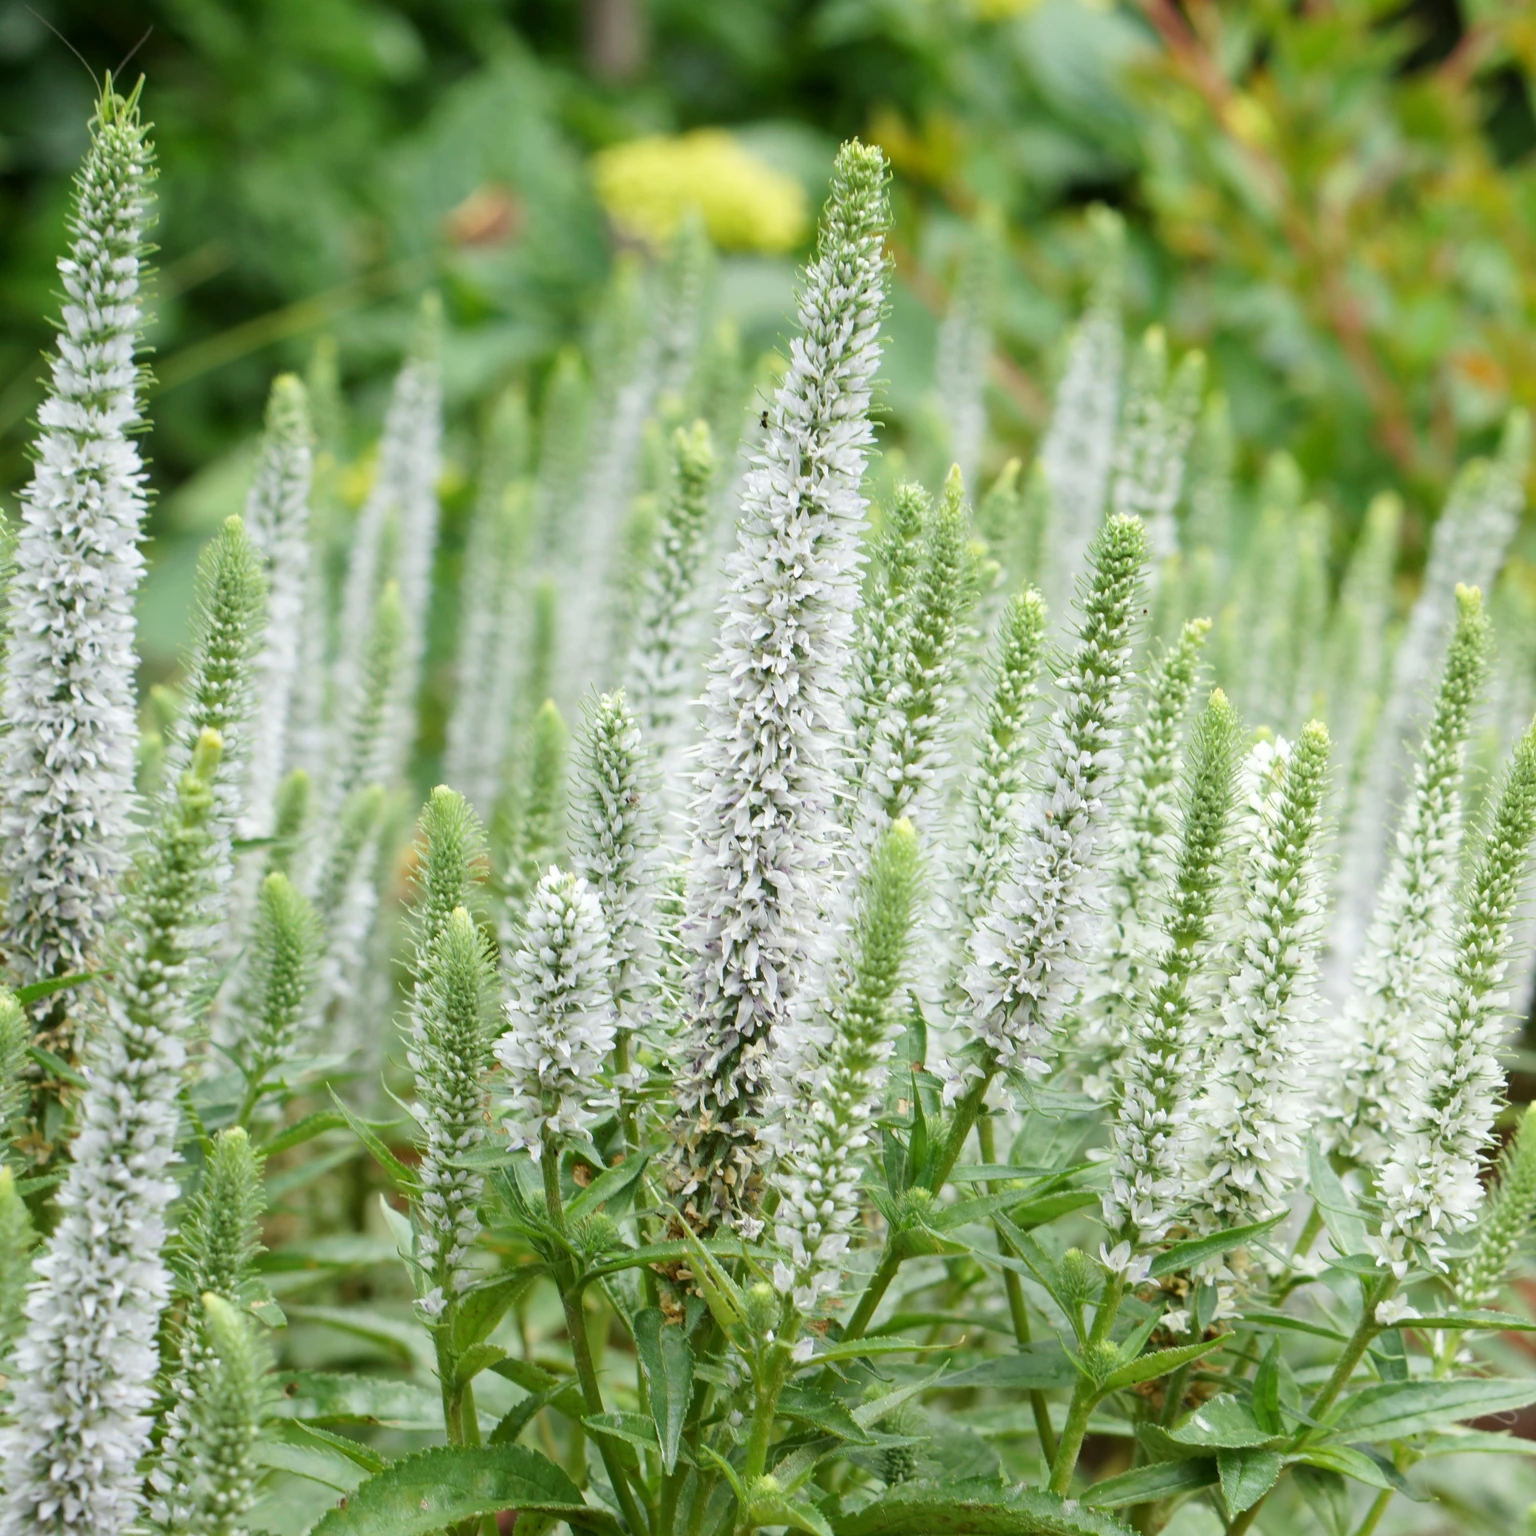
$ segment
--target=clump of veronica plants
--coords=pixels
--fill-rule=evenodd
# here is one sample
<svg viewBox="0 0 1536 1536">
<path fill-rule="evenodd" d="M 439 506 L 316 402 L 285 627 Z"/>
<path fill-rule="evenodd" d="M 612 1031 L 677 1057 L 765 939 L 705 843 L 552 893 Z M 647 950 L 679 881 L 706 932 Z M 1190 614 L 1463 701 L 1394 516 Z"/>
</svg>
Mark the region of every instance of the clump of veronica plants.
<svg viewBox="0 0 1536 1536">
<path fill-rule="evenodd" d="M 1521 569 L 1498 570 L 1521 513 L 1526 424 L 1458 478 L 1399 626 L 1401 503 L 1378 497 L 1348 551 L 1294 458 L 1244 442 L 1203 361 L 1156 326 L 1125 347 L 1125 227 L 1095 210 L 1084 296 L 1032 463 L 988 434 L 986 375 L 1001 344 L 999 221 L 979 216 L 944 320 L 931 415 L 973 481 L 913 454 L 875 468 L 889 207 L 885 158 L 857 141 L 839 150 L 783 362 L 764 362 L 750 411 L 710 249 L 693 221 L 618 261 L 591 344 L 500 390 L 463 501 L 442 396 L 454 338 L 431 294 L 385 410 L 380 443 L 352 464 L 333 352 L 274 383 L 244 515 L 219 525 L 203 558 L 182 687 L 154 692 L 135 785 L 133 615 L 144 497 L 136 352 L 151 153 L 136 103 L 106 86 L 60 263 L 65 300 L 11 577 L 0 813 L 7 988 L 0 991 L 0 1536 L 359 1536 L 566 1527 L 582 1536 L 995 1532 L 1018 1536 L 1416 1531 L 1409 1507 L 1449 1493 L 1467 1530 L 1497 1532 L 1440 1471 L 1450 1453 L 1518 1449 L 1497 1418 L 1536 1403 L 1498 1334 L 1524 1327 L 1536 1174 L 1532 1111 L 1509 1103 L 1505 1050 L 1529 991 L 1536 740 L 1519 631 Z M 450 536 L 470 508 L 458 600 L 433 592 L 442 484 Z"/>
</svg>

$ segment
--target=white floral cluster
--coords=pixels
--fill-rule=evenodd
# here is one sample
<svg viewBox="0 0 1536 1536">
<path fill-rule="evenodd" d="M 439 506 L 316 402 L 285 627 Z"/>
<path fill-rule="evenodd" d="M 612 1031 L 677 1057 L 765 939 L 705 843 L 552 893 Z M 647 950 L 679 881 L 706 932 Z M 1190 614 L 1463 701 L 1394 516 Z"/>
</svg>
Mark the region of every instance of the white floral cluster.
<svg viewBox="0 0 1536 1536">
<path fill-rule="evenodd" d="M 1459 612 L 1431 722 L 1414 768 L 1410 794 L 1397 829 L 1397 850 L 1378 892 L 1372 923 L 1343 1016 L 1343 1040 L 1326 1084 L 1327 1140 L 1346 1155 L 1367 1167 L 1378 1164 L 1390 1153 L 1402 1128 L 1401 1113 L 1410 1079 L 1414 1035 L 1425 1007 L 1443 994 L 1451 954 L 1450 941 L 1461 832 L 1460 795 L 1466 744 L 1474 709 L 1486 678 L 1491 637 L 1478 590 L 1458 589 Z"/>
<path fill-rule="evenodd" d="M 856 605 L 864 505 L 859 487 L 872 434 L 868 411 L 885 289 L 885 165 L 879 152 L 855 143 L 840 151 L 815 258 L 806 272 L 788 370 L 775 396 L 761 458 L 747 478 L 741 527 L 706 691 L 685 934 L 693 955 L 690 1011 L 695 1040 L 692 1064 L 678 1090 L 683 1113 L 691 1122 L 716 1125 L 757 1101 L 767 1085 L 772 1035 L 792 1021 L 811 964 L 842 730 L 844 679 Z"/>
<path fill-rule="evenodd" d="M 1191 1115 L 1196 1134 L 1187 1178 L 1195 1226 L 1209 1229 L 1255 1222 L 1281 1212 L 1300 1178 L 1308 1115 L 1306 1071 L 1313 1043 L 1316 954 L 1322 907 L 1318 892 L 1317 847 L 1330 747 L 1326 728 L 1315 721 L 1304 728 L 1295 743 L 1258 744 L 1249 767 L 1257 788 L 1244 883 L 1242 928 L 1223 1000 L 1202 1051 L 1203 1087 Z"/>
<path fill-rule="evenodd" d="M 247 809 L 237 832 L 246 839 L 271 835 L 279 781 L 289 763 L 311 561 L 309 526 L 313 449 L 306 392 L 298 377 L 283 374 L 274 382 L 267 410 L 266 428 L 244 511 L 245 531 L 261 556 L 267 591 L 267 623 L 251 689 L 255 707 L 250 725 L 244 800 Z"/>
<path fill-rule="evenodd" d="M 621 691 L 602 694 L 588 706 L 580 753 L 581 803 L 575 831 L 576 865 L 600 905 L 610 956 L 609 982 L 621 1029 L 638 1028 L 652 981 L 654 940 L 649 868 L 655 839 L 650 821 L 642 735 Z"/>
<path fill-rule="evenodd" d="M 138 542 L 145 510 L 144 474 L 133 430 L 139 421 L 135 346 L 141 324 L 140 273 L 145 230 L 150 218 L 151 156 L 134 97 L 125 101 L 108 90 L 101 98 L 71 217 L 71 245 L 58 265 L 64 292 L 62 323 L 42 405 L 33 479 L 24 494 L 9 595 L 9 659 L 2 702 L 6 728 L 0 751 L 6 891 L 5 944 L 12 966 L 27 981 L 88 969 L 116 906 L 118 882 L 128 863 L 136 738 L 134 597 L 144 565 Z"/>
<path fill-rule="evenodd" d="M 1413 1256 L 1441 1266 L 1447 1237 L 1470 1227 L 1484 1198 L 1479 1173 L 1503 1090 L 1503 1072 L 1497 1054 L 1509 1001 L 1501 986 L 1511 956 L 1513 923 L 1525 881 L 1536 820 L 1536 729 L 1533 725 L 1519 741 L 1459 904 L 1449 980 L 1444 1000 L 1431 1017 L 1412 1070 L 1404 1133 L 1376 1181 L 1385 1209 L 1380 1231 L 1380 1250 L 1400 1274 Z"/>
<path fill-rule="evenodd" d="M 1089 542 L 1102 517 L 1109 488 L 1120 408 L 1124 350 L 1121 316 L 1124 232 L 1118 216 L 1102 208 L 1093 210 L 1094 232 L 1100 247 L 1096 281 L 1087 306 L 1070 339 L 1063 371 L 1057 386 L 1051 418 L 1039 452 L 1059 534 L 1051 551 L 1056 569 L 1046 596 L 1059 612 L 1085 567 Z"/>
<path fill-rule="evenodd" d="M 512 1092 L 513 1112 L 506 1125 L 513 1142 L 538 1156 L 545 1135 L 585 1137 L 614 1101 L 599 1079 L 615 1040 L 615 1013 L 608 981 L 612 961 L 598 898 L 582 879 L 552 866 L 538 882 L 525 917 L 521 943 L 511 962 L 512 994 L 506 1007 L 507 1029 L 494 1047 Z"/>
<path fill-rule="evenodd" d="M 1048 785 L 1014 854 L 1012 873 L 975 932 L 965 986 L 975 1006 L 975 1030 L 994 1063 L 1017 1070 L 1042 1071 L 1057 1021 L 1084 981 L 1083 959 L 1094 932 L 1093 892 L 1107 797 L 1117 780 L 1120 730 L 1127 708 L 1127 684 L 1135 610 L 1145 552 L 1145 531 L 1137 518 L 1113 517 L 1102 527 L 1091 554 L 1093 570 L 1083 604 L 1077 644 L 1057 680 L 1061 700 L 1051 722 L 1046 770 Z"/>
<path fill-rule="evenodd" d="M 44 1533 L 114 1536 L 130 1527 L 140 1506 L 140 1460 L 148 1446 L 158 1355 L 156 1332 L 171 1286 L 165 1261 L 166 1213 L 179 1192 L 173 1169 L 190 1023 L 186 990 L 194 937 L 202 932 L 213 842 L 209 829 L 221 743 L 208 732 L 147 850 L 125 907 L 115 981 L 88 1047 L 71 1163 L 57 1200 L 59 1218 L 26 1303 L 27 1327 L 14 1355 L 11 1419 L 0 1431 L 5 1496 L 0 1501 L 0 1531 L 6 1536 L 39 1536 Z"/>
</svg>

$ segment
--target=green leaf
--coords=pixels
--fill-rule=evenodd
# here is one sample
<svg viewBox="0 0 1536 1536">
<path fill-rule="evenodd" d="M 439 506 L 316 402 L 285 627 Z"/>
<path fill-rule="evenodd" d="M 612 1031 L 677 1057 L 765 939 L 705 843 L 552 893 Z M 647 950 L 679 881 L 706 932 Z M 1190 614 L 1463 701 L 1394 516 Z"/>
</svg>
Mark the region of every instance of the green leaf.
<svg viewBox="0 0 1536 1536">
<path fill-rule="evenodd" d="M 1353 1512 L 1347 1484 L 1338 1473 L 1306 1465 L 1296 1465 L 1292 1471 L 1292 1478 L 1329 1536 L 1351 1536 Z"/>
<path fill-rule="evenodd" d="M 757 1493 L 751 1498 L 747 1522 L 748 1528 L 783 1525 L 791 1529 L 805 1532 L 809 1536 L 833 1536 L 832 1528 L 818 1510 L 806 1503 L 785 1498 L 775 1489 L 768 1493 Z"/>
<path fill-rule="evenodd" d="M 1272 1338 L 1255 1377 L 1251 1406 L 1253 1416 L 1259 1428 L 1273 1434 L 1279 1434 L 1284 1427 L 1281 1412 L 1279 1340 Z"/>
<path fill-rule="evenodd" d="M 329 1109 L 309 1114 L 285 1129 L 277 1132 L 269 1139 L 260 1144 L 260 1149 L 264 1156 L 271 1157 L 334 1130 L 345 1128 L 348 1122 L 345 1116 Z"/>
<path fill-rule="evenodd" d="M 876 1442 L 855 1420 L 847 1404 L 831 1393 L 790 1386 L 781 1391 L 777 1407 L 780 1416 L 809 1424 L 827 1434 L 862 1445 L 871 1445 Z"/>
<path fill-rule="evenodd" d="M 1228 1342 L 1225 1335 L 1213 1339 L 1197 1341 L 1188 1345 L 1161 1350 L 1142 1356 L 1121 1366 L 1111 1373 L 1104 1383 L 1103 1389 L 1106 1393 L 1158 1378 L 1215 1350 Z"/>
<path fill-rule="evenodd" d="M 527 1264 L 484 1283 L 476 1285 L 460 1295 L 455 1304 L 453 1316 L 454 1345 L 461 1351 L 485 1339 L 501 1320 L 508 1308 L 546 1272 L 541 1265 Z"/>
<path fill-rule="evenodd" d="M 1474 1430 L 1454 1426 L 1430 1436 L 1419 1449 L 1423 1456 L 1456 1455 L 1472 1453 L 1536 1456 L 1536 1441 L 1505 1433 Z"/>
<path fill-rule="evenodd" d="M 1073 1309 L 1062 1299 L 1060 1270 L 1056 1263 L 1034 1238 L 1003 1216 L 996 1217 L 997 1228 L 1033 1277 L 1070 1316 Z M 999 1256 L 992 1261 L 1006 1264 L 1006 1260 Z"/>
<path fill-rule="evenodd" d="M 1179 1445 L 1211 1449 L 1275 1448 L 1277 1437 L 1259 1423 L 1248 1403 L 1231 1394 L 1220 1394 L 1198 1408 L 1177 1428 L 1165 1432 L 1168 1438 Z"/>
<path fill-rule="evenodd" d="M 1205 1259 L 1247 1246 L 1270 1231 L 1284 1219 L 1286 1212 L 1268 1220 L 1228 1229 L 1205 1236 L 1176 1243 L 1153 1260 L 1148 1274 L 1154 1278 L 1192 1268 Z"/>
<path fill-rule="evenodd" d="M 585 1402 L 574 1378 L 557 1376 L 534 1363 L 510 1355 L 497 1361 L 489 1367 L 492 1373 L 511 1381 L 531 1394 L 544 1395 L 544 1402 L 574 1423 L 586 1413 Z"/>
<path fill-rule="evenodd" d="M 639 1365 L 644 1378 L 657 1443 L 660 1447 L 665 1471 L 670 1474 L 675 1468 L 693 1388 L 693 1361 L 690 1345 L 682 1327 L 667 1325 L 659 1309 L 646 1307 L 634 1315 L 633 1333 Z"/>
<path fill-rule="evenodd" d="M 1308 1185 L 1330 1237 L 1338 1254 L 1356 1254 L 1366 1249 L 1366 1228 L 1357 1208 L 1334 1171 L 1326 1156 L 1314 1141 L 1308 1149 Z"/>
<path fill-rule="evenodd" d="M 1250 1507 L 1266 1494 L 1278 1479 L 1282 1466 L 1282 1456 L 1276 1451 L 1247 1448 L 1223 1448 L 1218 1451 L 1217 1463 L 1222 1495 L 1229 1517 L 1234 1517 Z"/>
<path fill-rule="evenodd" d="M 461 1387 L 471 1382 L 476 1375 L 490 1367 L 506 1356 L 506 1351 L 499 1346 L 482 1342 L 473 1345 L 459 1356 L 455 1373 L 456 1384 Z"/>
<path fill-rule="evenodd" d="M 864 1339 L 835 1343 L 817 1352 L 806 1361 L 793 1363 L 792 1371 L 815 1369 L 825 1364 L 844 1360 L 870 1358 L 884 1355 L 950 1349 L 950 1345 L 940 1344 L 927 1345 L 904 1339 Z"/>
<path fill-rule="evenodd" d="M 1015 1353 L 984 1358 L 976 1364 L 945 1376 L 945 1387 L 986 1386 L 1009 1390 L 1024 1390 L 1068 1388 L 1074 1385 L 1077 1373 L 1060 1342 L 1054 1338 L 1021 1345 Z"/>
<path fill-rule="evenodd" d="M 426 1371 L 435 1367 L 435 1354 L 424 1326 L 413 1317 L 390 1316 L 364 1307 L 289 1306 L 290 1322 L 320 1325 L 374 1344 L 394 1355 L 403 1363 L 414 1363 Z"/>
<path fill-rule="evenodd" d="M 87 1085 L 84 1077 L 61 1057 L 43 1047 L 29 1046 L 26 1053 L 29 1059 L 52 1077 L 77 1088 L 83 1088 Z"/>
<path fill-rule="evenodd" d="M 337 1449 L 313 1442 L 305 1444 L 282 1439 L 263 1437 L 253 1448 L 253 1458 L 256 1466 L 304 1478 L 344 1495 L 349 1495 L 370 1473 Z"/>
<path fill-rule="evenodd" d="M 617 1167 L 605 1170 L 584 1189 L 580 1190 L 566 1205 L 567 1222 L 575 1222 L 618 1200 L 630 1191 L 642 1176 L 649 1160 L 649 1153 L 635 1153 Z"/>
<path fill-rule="evenodd" d="M 1536 1322 L 1506 1312 L 1491 1310 L 1472 1310 L 1425 1316 L 1406 1316 L 1384 1326 L 1389 1329 L 1420 1329 L 1424 1330 L 1536 1332 Z"/>
<path fill-rule="evenodd" d="M 440 1392 L 414 1382 L 378 1377 L 313 1371 L 285 1372 L 278 1377 L 279 1397 L 274 1410 L 278 1416 L 327 1425 L 374 1424 L 400 1429 L 442 1430 L 442 1405 Z"/>
<path fill-rule="evenodd" d="M 1381 1490 L 1400 1492 L 1414 1501 L 1425 1502 L 1425 1498 L 1385 1458 L 1370 1454 L 1357 1448 L 1339 1445 L 1310 1447 L 1286 1459 L 1337 1473 Z"/>
<path fill-rule="evenodd" d="M 1375 1383 L 1346 1398 L 1328 1426 L 1328 1442 L 1398 1439 L 1436 1429 L 1464 1420 L 1525 1408 L 1536 1402 L 1536 1381 L 1480 1378 L 1467 1378 L 1454 1380 Z"/>
<path fill-rule="evenodd" d="M 487 1438 L 487 1444 L 513 1443 L 540 1410 L 547 1406 L 555 1406 L 555 1399 L 565 1393 L 570 1393 L 571 1397 L 564 1409 L 565 1416 L 573 1420 L 580 1419 L 584 1405 L 578 1394 L 566 1383 L 561 1382 L 530 1395 L 514 1405 L 498 1422 Z"/>
<path fill-rule="evenodd" d="M 1213 1458 L 1203 1457 L 1190 1460 L 1162 1462 L 1107 1479 L 1088 1488 L 1083 1495 L 1084 1502 L 1103 1508 L 1119 1508 L 1169 1498 L 1215 1485 L 1218 1480 L 1217 1464 Z"/>
<path fill-rule="evenodd" d="M 610 1411 L 584 1416 L 580 1422 L 590 1431 L 654 1453 L 659 1449 L 657 1434 L 650 1418 L 637 1412 Z"/>
<path fill-rule="evenodd" d="M 868 1430 L 905 1403 L 928 1389 L 943 1371 L 941 1367 L 924 1378 L 906 1383 L 852 1410 L 852 1418 L 861 1430 Z M 807 1446 L 792 1452 L 774 1467 L 774 1477 L 787 1492 L 792 1492 L 813 1474 L 818 1464 L 829 1451 L 829 1447 Z"/>
<path fill-rule="evenodd" d="M 414 1196 L 418 1190 L 416 1175 L 391 1152 L 378 1133 L 378 1128 L 357 1116 L 331 1089 L 331 1096 L 345 1122 L 398 1189 Z"/>
<path fill-rule="evenodd" d="M 1260 1308 L 1243 1312 L 1243 1323 L 1247 1326 L 1252 1326 L 1304 1333 L 1342 1343 L 1346 1341 L 1348 1335 L 1327 1325 Z"/>
<path fill-rule="evenodd" d="M 403 1458 L 359 1486 L 342 1508 L 329 1511 L 313 1528 L 312 1536 L 428 1536 L 454 1524 L 511 1509 L 547 1513 L 569 1524 L 573 1531 L 611 1536 L 621 1529 L 611 1515 L 586 1505 L 579 1490 L 559 1467 L 528 1448 L 512 1445 L 472 1447 L 439 1447 Z"/>
<path fill-rule="evenodd" d="M 1024 1489 L 1012 1490 L 992 1480 L 969 1480 L 947 1485 L 901 1484 L 856 1512 L 832 1519 L 834 1536 L 1129 1536 L 1126 1528 L 1114 1518 L 1084 1504 L 1038 1490 Z"/>
<path fill-rule="evenodd" d="M 683 1239 L 695 1283 L 718 1324 L 727 1329 L 739 1323 L 746 1310 L 744 1298 L 736 1284 L 698 1238 L 685 1228 Z"/>
<path fill-rule="evenodd" d="M 84 973 L 75 973 L 47 979 L 9 990 L 16 1001 L 24 1007 L 58 992 L 96 979 L 105 974 L 102 970 Z M 46 1057 L 53 1054 L 45 1050 L 40 1053 Z"/>
</svg>

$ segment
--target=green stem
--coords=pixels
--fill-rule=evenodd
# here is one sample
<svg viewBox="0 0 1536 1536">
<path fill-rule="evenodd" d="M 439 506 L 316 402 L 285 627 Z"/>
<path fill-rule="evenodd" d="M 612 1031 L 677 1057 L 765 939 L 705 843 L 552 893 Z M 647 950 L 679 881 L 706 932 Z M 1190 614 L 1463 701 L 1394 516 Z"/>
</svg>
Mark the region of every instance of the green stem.
<svg viewBox="0 0 1536 1536">
<path fill-rule="evenodd" d="M 1377 1306 L 1395 1292 L 1398 1280 L 1389 1273 L 1363 1288 L 1362 1309 L 1359 1323 L 1329 1377 L 1308 1407 L 1308 1418 L 1316 1423 L 1330 1407 L 1347 1384 L 1372 1341 L 1382 1330 L 1375 1317 Z M 1235 1518 L 1227 1530 L 1227 1536 L 1241 1536 L 1250 1529 L 1267 1498 L 1267 1494 Z M 1292 1449 L 1300 1449 L 1317 1431 L 1308 1426 L 1293 1438 Z"/>
<path fill-rule="evenodd" d="M 1101 1396 L 1099 1387 L 1085 1376 L 1080 1375 L 1075 1387 L 1052 1468 L 1049 1488 L 1053 1492 L 1064 1496 L 1070 1488 L 1091 1412 Z M 1096 1308 L 1094 1323 L 1085 1353 L 1091 1361 L 1097 1353 L 1096 1347 L 1108 1340 L 1125 1291 L 1124 1280 L 1120 1274 L 1108 1277 Z"/>
<path fill-rule="evenodd" d="M 603 1400 L 592 1357 L 581 1292 L 575 1285 L 574 1266 L 568 1258 L 555 1265 L 555 1277 L 561 1296 L 575 1370 L 588 1414 L 604 1413 Z M 632 1536 L 643 1536 L 649 1529 L 629 1481 L 627 1471 L 607 1436 L 598 1436 L 598 1451 Z M 541 1168 L 548 1212 L 552 1224 L 563 1236 L 565 1223 L 559 1177 L 559 1151 L 553 1137 L 546 1130 L 542 1145 Z"/>
<path fill-rule="evenodd" d="M 1356 1536 L 1371 1536 L 1379 1524 L 1393 1496 L 1393 1490 L 1383 1489 L 1378 1494 L 1366 1514 L 1356 1532 Z"/>
<path fill-rule="evenodd" d="M 622 1090 L 620 1119 L 626 1155 L 634 1153 L 638 1146 L 636 1107 L 631 1088 Z M 616 1031 L 614 1045 L 614 1071 L 616 1076 L 627 1080 L 630 1071 L 628 1030 Z"/>
<path fill-rule="evenodd" d="M 789 1351 L 779 1343 L 770 1346 L 767 1368 L 759 1370 L 755 1387 L 755 1400 L 753 1416 L 743 1462 L 743 1482 L 749 1486 L 764 1474 L 773 1422 L 776 1416 L 777 1402 L 784 1383 L 789 1363 Z"/>
<path fill-rule="evenodd" d="M 1016 1340 L 1022 1348 L 1032 1342 L 1032 1335 L 1021 1277 L 1014 1269 L 1004 1269 L 1004 1284 Z M 1033 1388 L 1029 1394 L 1044 1464 L 1049 1467 L 1054 1461 L 1057 1449 L 1056 1437 L 1050 1421 L 1048 1403 L 1043 1389 Z M 996 1162 L 994 1129 L 991 1115 L 982 1115 L 977 1122 L 978 1150 L 984 1163 Z M 999 1251 L 1005 1256 L 1016 1257 L 1000 1225 L 995 1223 L 994 1228 Z M 997 1193 L 1002 1187 L 1001 1181 L 988 1181 L 988 1193 Z"/>
<path fill-rule="evenodd" d="M 981 1077 L 975 1080 L 971 1088 L 956 1106 L 952 1114 L 942 1151 L 933 1165 L 927 1180 L 927 1187 L 936 1195 L 941 1192 L 960 1155 L 968 1136 L 980 1113 L 986 1093 L 995 1075 L 995 1068 L 991 1068 Z"/>
<path fill-rule="evenodd" d="M 862 1336 L 896 1274 L 901 1262 L 888 1238 L 878 1266 L 865 1288 L 843 1332 L 843 1340 L 856 1339 Z"/>
</svg>

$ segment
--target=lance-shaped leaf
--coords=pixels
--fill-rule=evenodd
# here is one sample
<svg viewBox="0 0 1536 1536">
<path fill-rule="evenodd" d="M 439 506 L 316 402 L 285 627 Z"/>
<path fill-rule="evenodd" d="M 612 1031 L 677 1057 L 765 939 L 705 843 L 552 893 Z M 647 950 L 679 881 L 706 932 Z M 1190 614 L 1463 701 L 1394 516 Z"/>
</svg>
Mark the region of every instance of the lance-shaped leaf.
<svg viewBox="0 0 1536 1536">
<path fill-rule="evenodd" d="M 1127 1528 L 1111 1516 L 1075 1501 L 1030 1488 L 1013 1490 L 991 1480 L 973 1479 L 943 1485 L 905 1484 L 890 1490 L 860 1511 L 833 1520 L 834 1536 L 1128 1536 Z"/>
<path fill-rule="evenodd" d="M 686 1417 L 692 1395 L 693 1375 L 692 1354 L 684 1328 L 667 1325 L 659 1309 L 647 1307 L 634 1314 L 633 1329 L 636 1350 L 665 1471 L 672 1474 L 676 1466 Z"/>
<path fill-rule="evenodd" d="M 1518 1410 L 1536 1403 L 1536 1381 L 1483 1378 L 1468 1378 L 1454 1380 L 1389 1382 L 1369 1385 L 1345 1400 L 1329 1426 L 1328 1440 L 1335 1442 L 1400 1439 L 1464 1420 Z"/>
</svg>

